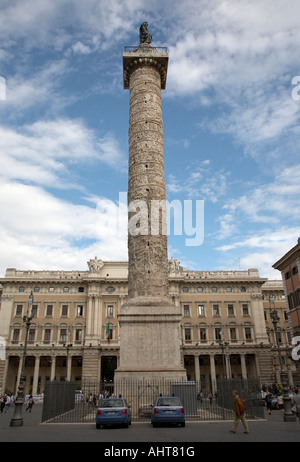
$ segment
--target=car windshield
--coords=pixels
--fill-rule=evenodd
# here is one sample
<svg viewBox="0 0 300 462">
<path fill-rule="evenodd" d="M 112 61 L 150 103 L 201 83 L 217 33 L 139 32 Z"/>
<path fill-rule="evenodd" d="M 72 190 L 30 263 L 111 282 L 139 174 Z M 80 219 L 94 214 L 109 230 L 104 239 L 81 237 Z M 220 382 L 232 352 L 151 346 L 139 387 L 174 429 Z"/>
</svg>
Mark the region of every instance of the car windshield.
<svg viewBox="0 0 300 462">
<path fill-rule="evenodd" d="M 162 398 L 158 399 L 157 404 L 157 406 L 181 406 L 181 403 L 179 399 L 174 397 L 175 398 Z"/>
<path fill-rule="evenodd" d="M 101 408 L 111 408 L 120 407 L 124 407 L 124 403 L 122 399 L 105 399 L 107 400 L 103 400 L 100 405 Z"/>
</svg>

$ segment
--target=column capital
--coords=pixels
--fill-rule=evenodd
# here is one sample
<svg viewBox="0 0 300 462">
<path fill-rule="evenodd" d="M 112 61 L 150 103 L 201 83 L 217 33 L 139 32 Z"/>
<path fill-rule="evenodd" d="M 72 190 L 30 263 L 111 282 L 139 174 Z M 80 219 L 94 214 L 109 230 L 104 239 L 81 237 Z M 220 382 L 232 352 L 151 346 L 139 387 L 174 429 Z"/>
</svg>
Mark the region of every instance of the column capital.
<svg viewBox="0 0 300 462">
<path fill-rule="evenodd" d="M 161 78 L 161 89 L 165 89 L 166 85 L 167 72 L 168 62 L 168 53 L 166 48 L 155 48 L 149 45 L 146 47 L 141 45 L 135 48 L 133 47 L 125 47 L 125 50 L 123 54 L 123 75 L 124 89 L 129 89 L 130 76 L 133 71 L 140 66 L 150 66 L 156 68 L 160 74 Z"/>
</svg>

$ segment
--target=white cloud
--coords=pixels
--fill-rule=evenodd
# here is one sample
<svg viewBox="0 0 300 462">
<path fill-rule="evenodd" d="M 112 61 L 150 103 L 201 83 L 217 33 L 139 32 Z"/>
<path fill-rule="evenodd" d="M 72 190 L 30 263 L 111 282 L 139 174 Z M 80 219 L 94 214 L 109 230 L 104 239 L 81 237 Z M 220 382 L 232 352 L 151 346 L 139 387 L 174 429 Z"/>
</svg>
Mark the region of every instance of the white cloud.
<svg viewBox="0 0 300 462">
<path fill-rule="evenodd" d="M 300 234 L 300 226 L 293 227 L 283 226 L 275 230 L 272 228 L 266 228 L 260 231 L 254 232 L 232 241 L 231 243 L 216 247 L 216 250 L 230 259 L 236 254 L 239 258 L 241 268 L 258 268 L 262 277 L 267 277 L 271 279 L 281 279 L 281 273 L 271 267 L 273 264 L 295 245 Z"/>
<path fill-rule="evenodd" d="M 250 189 L 238 198 L 228 199 L 227 204 L 223 208 L 227 211 L 226 215 L 231 217 L 236 221 L 246 218 L 248 222 L 255 223 L 271 223 L 277 225 L 287 220 L 299 221 L 300 174 L 300 164 L 278 171 L 272 182 L 259 185 Z"/>
<path fill-rule="evenodd" d="M 216 112 L 213 119 L 202 118 L 198 125 L 205 131 L 209 130 L 214 134 L 223 133 L 228 134 L 242 145 L 245 151 L 257 160 L 271 163 L 275 148 L 281 160 L 285 158 L 286 143 L 280 140 L 281 135 L 288 139 L 289 133 L 297 131 L 299 136 L 300 106 L 293 101 L 291 95 L 292 88 L 291 83 L 292 77 L 299 72 L 294 58 L 298 54 L 297 45 L 300 40 L 300 31 L 298 24 L 300 5 L 297 0 L 290 0 L 285 4 L 284 11 L 282 2 L 230 0 L 230 1 L 202 2 L 198 3 L 186 1 L 172 13 L 174 18 L 181 12 L 180 21 L 172 31 L 175 39 L 169 43 L 168 97 L 182 95 L 181 104 L 192 99 L 194 105 L 216 107 Z M 290 151 L 296 149 L 289 146 Z"/>
<path fill-rule="evenodd" d="M 72 44 L 72 49 L 75 54 L 77 53 L 80 54 L 90 54 L 92 51 L 90 47 L 86 45 L 84 45 L 81 41 L 77 41 L 73 46 Z"/>
<path fill-rule="evenodd" d="M 125 260 L 127 256 L 127 238 L 118 228 L 116 218 L 118 212 L 121 225 L 127 222 L 126 208 L 122 207 L 107 199 L 97 198 L 97 206 L 75 205 L 63 200 L 59 200 L 39 187 L 0 181 L 0 203 L 1 213 L 0 236 L 0 249 L 1 259 L 0 272 L 4 272 L 6 267 L 13 267 L 38 269 L 45 269 L 45 261 L 49 269 L 61 269 L 80 268 L 93 255 L 100 254 L 103 259 Z"/>
<path fill-rule="evenodd" d="M 139 13 L 140 2 L 136 0 L 125 0 L 121 2 L 117 0 L 87 0 L 83 3 L 75 0 L 45 0 L 38 2 L 31 0 L 24 0 L 20 1 L 8 2 L 1 7 L 2 26 L 0 33 L 1 40 L 13 45 L 20 39 L 25 50 L 47 47 L 59 50 L 74 43 L 74 35 L 89 40 L 91 36 L 98 36 L 98 42 L 102 48 L 122 38 L 132 29 Z"/>
<path fill-rule="evenodd" d="M 294 245 L 300 235 L 299 217 L 300 175 L 300 164 L 292 167 L 288 167 L 278 172 L 271 182 L 248 189 L 241 197 L 229 199 L 223 209 L 225 213 L 218 218 L 219 230 L 212 235 L 219 241 L 225 240 L 225 244 L 216 246 L 215 250 L 226 256 L 231 260 L 233 255 L 238 255 L 243 268 L 257 267 L 265 277 L 280 279 L 280 273 L 272 268 L 272 265 Z"/>
<path fill-rule="evenodd" d="M 70 184 L 68 176 L 74 164 L 82 164 L 94 160 L 120 168 L 125 161 L 125 157 L 116 140 L 111 134 L 106 134 L 102 139 L 98 139 L 95 133 L 84 125 L 81 120 L 59 119 L 50 121 L 41 121 L 21 127 L 17 130 L 11 128 L 0 126 L 0 146 L 2 165 L 0 176 L 14 180 L 28 181 L 47 186 L 65 187 Z"/>
<path fill-rule="evenodd" d="M 0 113 L 5 119 L 14 123 L 31 112 L 34 113 L 42 110 L 47 114 L 55 114 L 75 101 L 75 95 L 68 96 L 60 91 L 60 85 L 63 77 L 66 73 L 70 72 L 71 68 L 66 59 L 57 59 L 59 60 L 49 61 L 43 66 L 35 66 L 32 62 L 32 65 L 16 66 L 17 70 L 13 74 L 8 76 L 6 80 L 6 95 L 5 104 L 0 105 Z"/>
<path fill-rule="evenodd" d="M 184 199 L 202 199 L 216 204 L 221 199 L 219 198 L 226 196 L 228 176 L 231 174 L 222 171 L 214 170 L 214 168 L 210 161 L 204 160 L 198 166 L 188 167 L 189 173 L 186 178 L 177 178 L 172 174 L 169 175 L 166 182 L 166 188 L 169 194 L 182 194 Z"/>
</svg>

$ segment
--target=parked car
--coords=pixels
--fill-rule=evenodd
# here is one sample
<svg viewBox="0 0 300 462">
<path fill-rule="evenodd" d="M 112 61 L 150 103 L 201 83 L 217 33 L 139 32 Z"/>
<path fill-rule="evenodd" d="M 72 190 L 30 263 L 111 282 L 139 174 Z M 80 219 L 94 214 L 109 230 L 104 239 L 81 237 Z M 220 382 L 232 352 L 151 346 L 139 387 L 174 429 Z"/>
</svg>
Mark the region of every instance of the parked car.
<svg viewBox="0 0 300 462">
<path fill-rule="evenodd" d="M 126 400 L 120 397 L 121 398 L 113 398 L 103 399 L 100 404 L 96 414 L 96 428 L 99 429 L 103 426 L 108 425 L 123 425 L 128 428 L 129 425 L 131 425 L 131 410 L 126 401 Z"/>
<path fill-rule="evenodd" d="M 151 422 L 154 427 L 164 423 L 173 424 L 180 424 L 183 428 L 185 425 L 185 414 L 183 406 L 180 399 L 172 396 L 173 397 L 159 397 L 156 402 L 155 406 L 153 408 L 151 416 Z"/>
</svg>

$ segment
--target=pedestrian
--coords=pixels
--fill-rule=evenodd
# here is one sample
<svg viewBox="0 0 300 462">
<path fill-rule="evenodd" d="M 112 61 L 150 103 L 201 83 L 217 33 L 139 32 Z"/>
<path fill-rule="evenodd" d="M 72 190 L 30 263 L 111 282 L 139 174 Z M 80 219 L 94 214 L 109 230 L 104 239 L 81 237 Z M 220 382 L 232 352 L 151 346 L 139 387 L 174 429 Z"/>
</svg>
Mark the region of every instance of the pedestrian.
<svg viewBox="0 0 300 462">
<path fill-rule="evenodd" d="M 9 409 L 10 405 L 10 396 L 8 395 L 6 395 L 5 408 L 5 413 L 7 413 Z"/>
<path fill-rule="evenodd" d="M 234 400 L 235 414 L 235 418 L 233 428 L 229 432 L 236 433 L 237 428 L 240 420 L 242 422 L 244 429 L 244 433 L 249 433 L 248 425 L 245 416 L 246 408 L 244 403 L 238 394 L 238 393 L 235 389 L 233 392 Z"/>
<path fill-rule="evenodd" d="M 299 425 L 300 423 L 300 396 L 298 388 L 295 388 L 294 393 L 295 391 L 295 394 L 292 401 L 293 403 L 296 407 L 297 414 L 299 421 Z"/>
<path fill-rule="evenodd" d="M 33 396 L 31 394 L 28 400 L 28 407 L 26 408 L 26 412 L 29 408 L 29 413 L 31 413 L 34 402 Z"/>
<path fill-rule="evenodd" d="M 4 410 L 6 401 L 6 394 L 4 393 L 5 394 L 1 396 L 1 409 L 0 407 L 1 414 Z"/>
<path fill-rule="evenodd" d="M 218 395 L 217 390 L 214 394 L 215 397 L 215 401 L 218 406 Z"/>
<path fill-rule="evenodd" d="M 280 393 L 277 398 L 277 404 L 279 411 L 280 409 L 281 414 L 285 413 L 284 412 L 284 406 L 282 393 Z"/>
<path fill-rule="evenodd" d="M 94 408 L 93 399 L 92 393 L 90 393 L 88 401 L 88 406 Z"/>
<path fill-rule="evenodd" d="M 1 395 L 0 404 L 0 411 L 2 414 L 5 406 L 5 399 L 6 401 L 5 397 L 5 393 L 4 395 Z"/>
<path fill-rule="evenodd" d="M 272 396 L 271 391 L 272 390 L 268 389 L 265 399 L 266 401 L 266 405 L 269 416 L 270 415 L 272 414 Z"/>
</svg>

